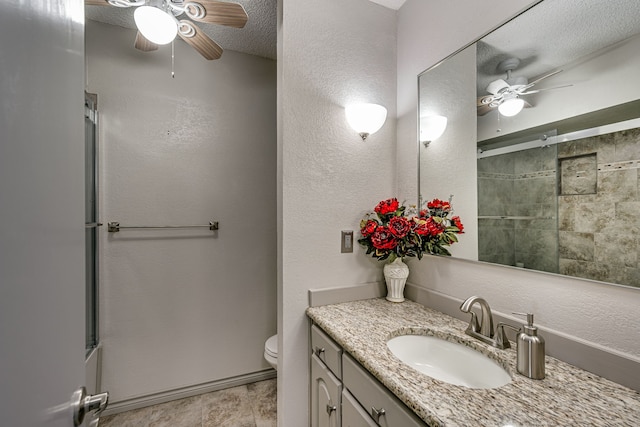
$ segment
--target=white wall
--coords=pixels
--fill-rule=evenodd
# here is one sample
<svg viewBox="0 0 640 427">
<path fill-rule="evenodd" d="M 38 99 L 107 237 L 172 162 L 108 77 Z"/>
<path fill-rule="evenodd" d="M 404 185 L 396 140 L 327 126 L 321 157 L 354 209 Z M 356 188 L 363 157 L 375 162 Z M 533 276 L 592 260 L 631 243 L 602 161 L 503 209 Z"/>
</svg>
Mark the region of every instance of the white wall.
<svg viewBox="0 0 640 427">
<path fill-rule="evenodd" d="M 212 220 L 219 221 L 220 230 L 135 231 L 101 232 L 100 332 L 103 345 L 103 388 L 110 391 L 113 402 L 268 369 L 263 357 L 264 340 L 276 331 L 276 64 L 272 60 L 226 51 L 220 60 L 208 62 L 182 41 L 176 41 L 175 78 L 171 78 L 170 46 L 145 54 L 132 49 L 136 31 L 89 21 L 87 27 L 87 91 L 97 93 L 100 116 L 101 196 L 100 218 L 103 222 L 118 221 L 123 225 L 207 224 Z"/>
<path fill-rule="evenodd" d="M 640 360 L 640 343 L 637 339 L 637 308 L 640 303 L 640 292 L 634 289 L 539 273 L 454 259 L 429 257 L 419 262 L 411 262 L 410 282 L 461 299 L 476 294 L 484 296 L 491 304 L 493 309 L 504 314 L 526 311 L 535 313 L 537 322 L 544 326 L 602 346 L 636 360 Z M 417 74 L 483 34 L 532 1 L 503 1 L 467 2 L 462 0 L 426 2 L 418 0 L 408 0 L 398 13 L 398 108 L 399 114 L 398 151 L 410 151 L 415 145 L 415 122 L 417 101 L 414 80 Z M 398 157 L 398 172 L 411 177 L 399 178 L 399 184 L 413 181 L 409 162 L 403 163 L 403 159 L 412 157 L 407 154 Z M 475 181 L 470 180 L 468 186 L 476 187 Z"/>
<path fill-rule="evenodd" d="M 352 285 L 382 279 L 382 265 L 372 258 L 367 258 L 358 246 L 351 254 L 340 254 L 340 230 L 358 230 L 360 218 L 380 200 L 395 196 L 395 148 L 396 12 L 365 0 L 284 0 L 281 4 L 281 27 L 279 31 L 279 111 L 280 191 L 279 233 L 282 240 L 279 285 L 279 331 L 280 337 L 278 385 L 278 421 L 280 426 L 300 426 L 308 424 L 308 323 L 305 315 L 308 289 Z M 344 106 L 357 101 L 379 103 L 388 109 L 389 117 L 383 128 L 364 141 L 345 123 Z"/>
</svg>

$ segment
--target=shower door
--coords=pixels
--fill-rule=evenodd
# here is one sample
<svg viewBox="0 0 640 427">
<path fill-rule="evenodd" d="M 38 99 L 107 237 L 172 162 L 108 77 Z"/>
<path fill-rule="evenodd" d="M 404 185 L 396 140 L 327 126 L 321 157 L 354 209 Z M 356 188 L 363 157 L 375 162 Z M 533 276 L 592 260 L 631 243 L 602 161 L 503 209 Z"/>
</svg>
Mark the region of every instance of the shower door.
<svg viewBox="0 0 640 427">
<path fill-rule="evenodd" d="M 98 262 L 97 258 L 98 236 L 98 227 L 102 224 L 98 223 L 98 210 L 97 197 L 98 193 L 97 124 L 97 96 L 85 92 L 85 242 L 86 288 L 85 327 L 86 331 L 85 338 L 85 347 L 88 355 L 98 344 Z"/>
<path fill-rule="evenodd" d="M 494 154 L 487 151 L 478 157 L 478 206 L 479 260 L 495 263 L 558 273 L 558 237 L 557 218 L 558 206 L 557 183 L 557 145 L 545 145 L 532 148 L 523 148 L 516 146 L 502 152 L 496 149 Z"/>
</svg>

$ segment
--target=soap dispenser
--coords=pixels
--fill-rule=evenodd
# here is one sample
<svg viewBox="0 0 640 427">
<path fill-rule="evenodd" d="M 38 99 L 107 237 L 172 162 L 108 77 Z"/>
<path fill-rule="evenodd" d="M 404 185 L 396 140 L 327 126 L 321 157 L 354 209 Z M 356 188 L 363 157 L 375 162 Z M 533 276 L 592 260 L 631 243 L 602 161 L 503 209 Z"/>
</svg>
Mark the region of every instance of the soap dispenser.
<svg viewBox="0 0 640 427">
<path fill-rule="evenodd" d="M 538 328 L 533 325 L 533 314 L 529 313 L 513 313 L 518 315 L 527 316 L 527 324 L 522 326 L 521 330 L 517 335 L 517 372 L 532 379 L 543 379 L 545 376 L 545 343 L 543 338 L 538 335 Z"/>
</svg>

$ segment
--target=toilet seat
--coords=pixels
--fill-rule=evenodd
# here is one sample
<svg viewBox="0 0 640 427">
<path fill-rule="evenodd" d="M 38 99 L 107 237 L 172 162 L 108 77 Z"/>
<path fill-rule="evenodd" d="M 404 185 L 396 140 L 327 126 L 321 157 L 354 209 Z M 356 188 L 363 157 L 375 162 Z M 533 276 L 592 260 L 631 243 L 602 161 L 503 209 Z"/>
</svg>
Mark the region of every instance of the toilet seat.
<svg viewBox="0 0 640 427">
<path fill-rule="evenodd" d="M 278 353 L 278 335 L 274 335 L 265 341 L 265 354 L 277 359 Z"/>
</svg>

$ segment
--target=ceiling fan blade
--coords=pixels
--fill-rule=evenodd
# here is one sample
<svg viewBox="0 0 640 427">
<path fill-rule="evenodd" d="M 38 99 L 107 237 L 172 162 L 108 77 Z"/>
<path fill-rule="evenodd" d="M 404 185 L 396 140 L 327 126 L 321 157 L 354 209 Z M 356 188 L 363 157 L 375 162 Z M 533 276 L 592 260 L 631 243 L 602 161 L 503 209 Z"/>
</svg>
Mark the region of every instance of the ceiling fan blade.
<svg viewBox="0 0 640 427">
<path fill-rule="evenodd" d="M 145 0 L 84 0 L 85 5 L 92 6 L 104 6 L 108 5 L 117 7 L 126 8 L 137 6 L 141 6 L 145 4 Z"/>
<path fill-rule="evenodd" d="M 551 90 L 561 88 L 573 86 L 572 84 L 565 84 L 567 85 L 563 85 L 552 87 L 546 88 L 542 88 L 535 90 L 528 91 L 526 92 L 520 93 L 520 95 L 524 95 L 533 94 L 543 91 Z"/>
<path fill-rule="evenodd" d="M 479 116 L 483 116 L 487 114 L 495 109 L 495 107 L 491 107 L 490 105 L 486 104 L 484 105 L 478 105 L 477 110 L 477 115 Z"/>
<path fill-rule="evenodd" d="M 182 39 L 190 45 L 205 58 L 209 60 L 219 59 L 223 53 L 223 49 L 202 31 L 187 20 L 180 20 L 180 29 L 178 33 Z"/>
<path fill-rule="evenodd" d="M 136 37 L 134 47 L 139 50 L 145 52 L 154 51 L 158 49 L 158 45 L 152 42 L 147 39 L 138 31 Z"/>
<path fill-rule="evenodd" d="M 527 86 L 530 87 L 536 84 L 542 80 L 552 76 L 559 73 L 563 71 L 564 70 L 556 70 L 540 77 L 537 79 L 529 83 Z"/>
<path fill-rule="evenodd" d="M 238 28 L 243 28 L 248 20 L 247 14 L 244 8 L 241 4 L 236 3 L 212 0 L 197 0 L 193 3 L 199 3 L 203 6 L 205 11 L 204 16 L 194 13 L 190 13 L 193 9 L 189 7 L 188 3 L 185 3 L 187 14 L 190 18 L 196 21 L 216 24 Z"/>
</svg>

